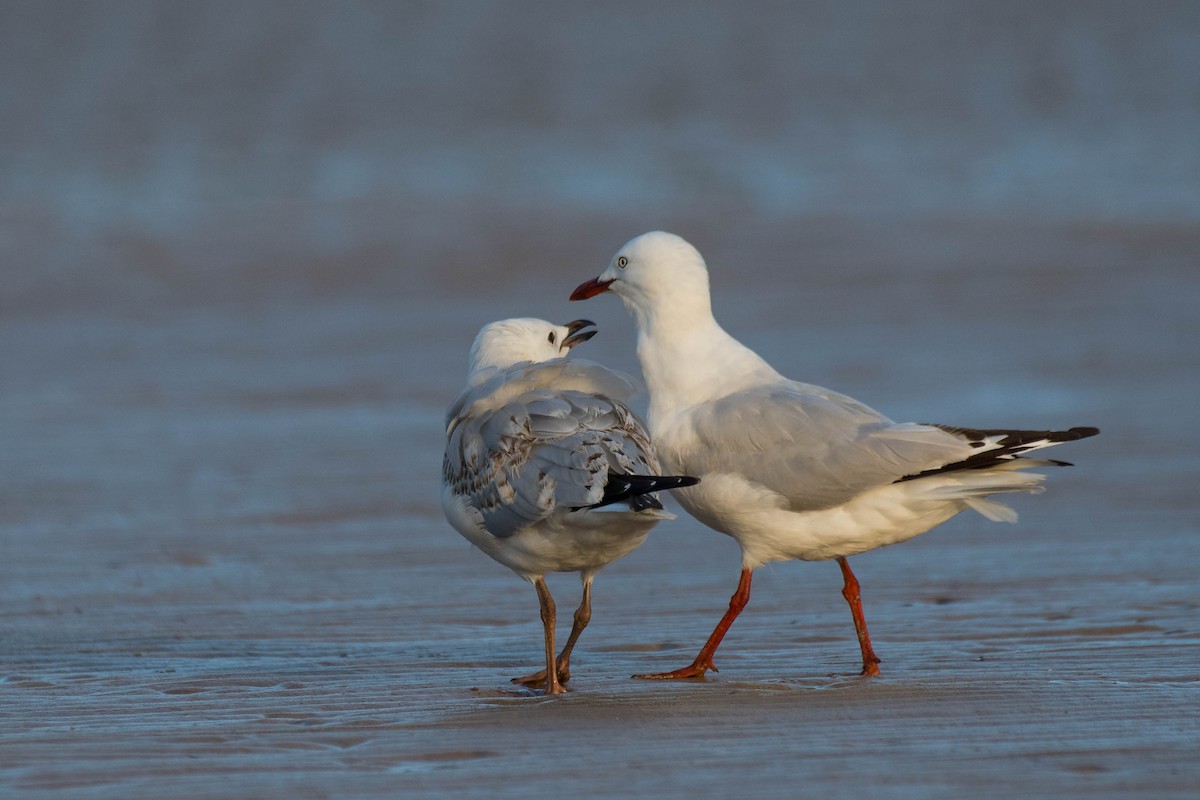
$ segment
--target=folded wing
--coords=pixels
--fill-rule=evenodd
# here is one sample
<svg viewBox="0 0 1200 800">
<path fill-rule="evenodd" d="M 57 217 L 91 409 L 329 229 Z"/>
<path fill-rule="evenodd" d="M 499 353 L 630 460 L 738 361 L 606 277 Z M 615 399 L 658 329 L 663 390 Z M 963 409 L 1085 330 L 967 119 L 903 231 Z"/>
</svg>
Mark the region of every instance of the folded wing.
<svg viewBox="0 0 1200 800">
<path fill-rule="evenodd" d="M 790 382 L 741 391 L 694 410 L 686 419 L 694 443 L 685 462 L 671 461 L 690 474 L 733 472 L 779 493 L 789 510 L 808 511 L 838 506 L 861 493 L 883 485 L 960 469 L 982 469 L 1012 460 L 1033 449 L 1094 434 L 1096 429 L 1078 428 L 1060 432 L 980 430 L 914 423 L 896 423 L 852 398 L 808 384 Z"/>
<path fill-rule="evenodd" d="M 628 500 L 633 508 L 654 506 L 631 501 L 644 484 L 635 480 L 609 487 L 610 477 L 656 475 L 660 470 L 643 424 L 622 404 L 602 394 L 558 387 L 563 374 L 558 363 L 522 367 L 523 391 L 513 396 L 511 380 L 501 382 L 505 389 L 500 399 L 483 392 L 453 406 L 461 412 L 447 421 L 449 433 L 444 462 L 444 478 L 453 491 L 480 514 L 489 533 L 505 539 L 552 514 Z"/>
</svg>

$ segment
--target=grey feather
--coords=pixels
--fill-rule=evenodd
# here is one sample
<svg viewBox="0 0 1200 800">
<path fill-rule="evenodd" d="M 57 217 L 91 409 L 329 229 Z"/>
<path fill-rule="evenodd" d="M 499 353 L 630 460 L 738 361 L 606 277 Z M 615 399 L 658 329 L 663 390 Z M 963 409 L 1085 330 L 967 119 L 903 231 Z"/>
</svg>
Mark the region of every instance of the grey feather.
<svg viewBox="0 0 1200 800">
<path fill-rule="evenodd" d="M 590 506 L 601 502 L 609 472 L 642 475 L 657 474 L 660 469 L 644 425 L 623 403 L 637 385 L 628 377 L 579 359 L 569 361 L 526 364 L 504 370 L 464 392 L 452 405 L 447 418 L 448 437 L 443 468 L 444 478 L 453 491 L 479 512 L 488 532 L 504 539 L 560 510 Z"/>
<path fill-rule="evenodd" d="M 743 390 L 714 402 L 688 417 L 699 446 L 690 447 L 686 460 L 666 450 L 661 454 L 673 468 L 689 474 L 735 473 L 781 494 L 792 511 L 807 511 L 836 506 L 867 490 L 965 458 L 977 451 L 962 436 L 934 426 L 910 423 L 898 424 L 852 398 L 809 384 L 791 382 Z"/>
</svg>

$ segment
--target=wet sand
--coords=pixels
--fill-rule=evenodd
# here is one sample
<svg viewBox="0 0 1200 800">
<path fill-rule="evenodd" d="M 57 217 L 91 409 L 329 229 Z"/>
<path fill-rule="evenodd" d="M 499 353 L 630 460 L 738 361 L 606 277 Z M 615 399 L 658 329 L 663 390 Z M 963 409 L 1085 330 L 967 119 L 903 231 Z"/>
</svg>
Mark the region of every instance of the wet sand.
<svg viewBox="0 0 1200 800">
<path fill-rule="evenodd" d="M 721 672 L 699 683 L 632 682 L 629 674 L 686 664 L 720 615 L 737 580 L 735 545 L 683 515 L 596 579 L 593 623 L 579 645 L 568 695 L 544 700 L 507 683 L 539 661 L 539 626 L 533 589 L 471 548 L 442 521 L 437 496 L 443 410 L 462 382 L 467 347 L 479 324 L 502 316 L 591 317 L 601 328 L 586 355 L 633 371 L 632 331 L 618 302 L 565 303 L 566 294 L 646 224 L 628 218 L 478 219 L 470 243 L 420 245 L 417 225 L 372 249 L 305 259 L 301 227 L 278 226 L 278 242 L 296 235 L 297 246 L 192 272 L 203 242 L 103 240 L 96 255 L 107 271 L 24 274 L 3 289 L 3 479 L 0 483 L 0 792 L 10 797 L 520 797 L 553 793 L 578 796 L 1193 797 L 1200 782 L 1200 626 L 1196 429 L 1200 426 L 1199 236 L 1187 227 L 984 222 L 653 220 L 695 239 L 713 267 L 718 318 L 788 374 L 853 394 L 896 418 L 972 425 L 1101 426 L 1101 437 L 1059 449 L 1077 468 L 1054 471 L 1045 496 L 1015 499 L 1023 521 L 1012 527 L 965 515 L 912 542 L 854 559 L 884 675 L 858 679 L 856 642 L 833 563 L 771 565 L 757 572 L 751 604 L 716 657 Z M 576 579 L 551 579 L 560 610 L 578 602 Z M 268 219 L 250 218 L 244 231 L 273 229 Z"/>
</svg>

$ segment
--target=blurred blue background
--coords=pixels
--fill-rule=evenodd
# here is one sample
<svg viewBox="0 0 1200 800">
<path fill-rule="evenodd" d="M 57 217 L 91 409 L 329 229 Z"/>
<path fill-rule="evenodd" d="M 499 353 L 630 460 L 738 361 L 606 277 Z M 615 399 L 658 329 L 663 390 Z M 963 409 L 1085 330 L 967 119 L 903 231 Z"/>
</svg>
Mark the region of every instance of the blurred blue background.
<svg viewBox="0 0 1200 800">
<path fill-rule="evenodd" d="M 280 2 L 0 0 L 0 710 L 0 795 L 173 796 L 356 796 L 454 797 L 541 796 L 624 783 L 612 796 L 688 797 L 803 785 L 822 796 L 1021 797 L 1195 796 L 1196 678 L 1200 374 L 1200 2 L 1090 2 Z M 572 305 L 565 298 L 631 237 L 656 227 L 684 234 L 709 260 L 718 320 L 786 375 L 846 392 L 896 419 L 987 427 L 1100 426 L 1102 435 L 1062 450 L 1079 468 L 1054 471 L 1046 497 L 1013 499 L 1023 524 L 1003 527 L 967 513 L 924 537 L 854 559 L 887 678 L 868 687 L 829 679 L 858 663 L 837 569 L 828 564 L 781 564 L 755 574 L 755 599 L 723 649 L 718 686 L 630 687 L 632 672 L 672 667 L 709 633 L 738 574 L 737 546 L 682 513 L 597 581 L 595 619 L 581 644 L 577 702 L 541 705 L 506 696 L 506 675 L 527 672 L 540 634 L 531 590 L 448 528 L 438 502 L 444 411 L 464 382 L 467 348 L 482 323 L 508 316 L 596 319 L 601 333 L 577 354 L 636 372 L 631 320 L 612 296 Z M 576 582 L 552 577 L 563 620 Z M 499 747 L 516 730 L 542 746 Z"/>
<path fill-rule="evenodd" d="M 6 273 L 37 271 L 0 289 L 10 305 L 45 287 L 46 271 L 72 273 L 84 288 L 133 264 L 186 292 L 198 290 L 196 275 L 231 268 L 268 274 L 264 260 L 334 258 L 338 263 L 308 266 L 336 275 L 352 257 L 361 277 L 377 277 L 399 261 L 410 271 L 479 255 L 467 240 L 492 236 L 511 219 L 551 240 L 555 218 L 678 219 L 693 215 L 730 224 L 845 219 L 1015 219 L 1194 225 L 1200 221 L 1200 5 L 1193 2 L 1019 2 L 479 3 L 6 2 L 0 8 L 0 248 Z"/>
</svg>

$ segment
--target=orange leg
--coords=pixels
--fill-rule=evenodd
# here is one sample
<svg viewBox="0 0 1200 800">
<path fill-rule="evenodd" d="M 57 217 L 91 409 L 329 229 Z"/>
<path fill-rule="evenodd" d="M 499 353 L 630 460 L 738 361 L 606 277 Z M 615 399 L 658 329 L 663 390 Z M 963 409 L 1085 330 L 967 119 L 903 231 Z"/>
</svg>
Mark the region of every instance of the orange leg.
<svg viewBox="0 0 1200 800">
<path fill-rule="evenodd" d="M 878 676 L 880 672 L 878 665 L 880 661 L 873 650 L 861 604 L 860 586 L 844 557 L 837 557 L 837 561 L 841 569 L 844 579 L 844 586 L 842 593 L 850 607 L 863 658 L 862 676 Z"/>
<path fill-rule="evenodd" d="M 569 660 L 574 647 L 584 629 L 590 621 L 591 615 L 591 580 L 584 582 L 583 597 L 581 603 L 574 615 L 572 631 L 567 642 L 557 660 L 557 670 L 559 683 L 566 683 L 570 678 Z M 546 671 L 543 669 L 529 675 L 512 679 L 512 682 L 530 686 L 539 686 L 545 683 Z"/>
<path fill-rule="evenodd" d="M 702 678 L 708 670 L 718 671 L 713 662 L 712 658 L 727 631 L 750 600 L 752 570 L 743 568 L 737 589 L 730 599 L 729 607 L 691 665 L 671 672 L 634 675 L 633 678 L 661 680 L 696 678 Z"/>
</svg>

